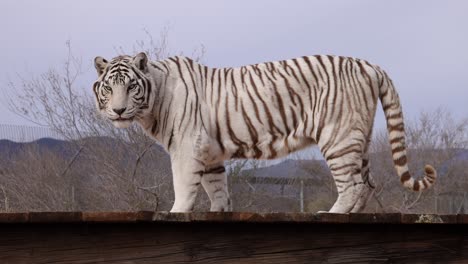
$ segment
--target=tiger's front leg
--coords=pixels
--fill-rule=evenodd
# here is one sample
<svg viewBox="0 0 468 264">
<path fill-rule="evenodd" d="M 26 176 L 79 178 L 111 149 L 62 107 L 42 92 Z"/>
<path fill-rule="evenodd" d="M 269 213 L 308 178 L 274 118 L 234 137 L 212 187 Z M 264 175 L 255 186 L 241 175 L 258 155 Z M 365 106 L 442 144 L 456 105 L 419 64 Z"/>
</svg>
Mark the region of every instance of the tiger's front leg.
<svg viewBox="0 0 468 264">
<path fill-rule="evenodd" d="M 224 167 L 223 163 L 219 163 L 208 167 L 203 173 L 201 181 L 204 188 L 211 201 L 211 206 L 210 211 L 215 212 L 222 212 L 231 211 L 231 204 L 229 195 L 228 191 L 227 178 Z"/>
<path fill-rule="evenodd" d="M 175 199 L 174 204 L 170 212 L 188 212 L 193 211 L 194 206 L 196 198 L 201 182 L 201 177 L 200 170 L 203 170 L 203 167 L 197 166 L 192 160 L 182 159 L 172 159 L 173 186 L 174 186 Z"/>
<path fill-rule="evenodd" d="M 230 211 L 230 200 L 227 185 L 227 179 L 223 163 L 218 163 L 208 166 L 203 165 L 198 160 L 188 158 L 190 159 L 173 159 L 172 163 L 173 181 L 175 197 L 175 202 L 170 212 L 189 212 L 193 210 L 200 184 L 202 184 L 211 201 L 211 206 L 210 211 L 217 212 Z"/>
</svg>

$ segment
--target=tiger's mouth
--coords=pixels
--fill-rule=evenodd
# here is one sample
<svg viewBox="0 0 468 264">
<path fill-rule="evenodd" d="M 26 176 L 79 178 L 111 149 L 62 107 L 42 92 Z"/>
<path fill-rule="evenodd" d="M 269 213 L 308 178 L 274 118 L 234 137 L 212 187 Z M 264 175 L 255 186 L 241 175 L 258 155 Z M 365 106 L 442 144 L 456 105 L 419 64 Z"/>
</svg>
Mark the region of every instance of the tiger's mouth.
<svg viewBox="0 0 468 264">
<path fill-rule="evenodd" d="M 111 120 L 114 121 L 120 121 L 118 122 L 127 121 L 133 121 L 133 117 L 129 118 L 125 118 L 119 117 Z"/>
<path fill-rule="evenodd" d="M 126 118 L 118 117 L 120 118 L 111 119 L 113 125 L 118 128 L 128 128 L 132 123 L 134 118 Z"/>
</svg>

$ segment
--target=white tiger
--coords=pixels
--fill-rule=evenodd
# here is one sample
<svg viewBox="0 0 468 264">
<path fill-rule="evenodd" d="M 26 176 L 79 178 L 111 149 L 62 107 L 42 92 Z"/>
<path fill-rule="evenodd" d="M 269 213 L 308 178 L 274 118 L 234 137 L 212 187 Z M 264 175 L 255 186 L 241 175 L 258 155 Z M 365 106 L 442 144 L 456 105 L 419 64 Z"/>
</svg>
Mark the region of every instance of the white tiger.
<svg viewBox="0 0 468 264">
<path fill-rule="evenodd" d="M 164 146 L 171 157 L 175 198 L 171 213 L 192 211 L 200 184 L 204 187 L 211 201 L 211 211 L 230 211 L 230 202 L 224 164 L 226 159 L 239 158 L 274 159 L 314 144 L 318 145 L 330 168 L 338 190 L 338 198 L 329 212 L 339 213 L 358 212 L 364 208 L 372 189 L 368 150 L 378 98 L 380 98 L 385 113 L 395 168 L 403 185 L 411 190 L 420 191 L 431 187 L 436 178 L 436 171 L 432 166 L 426 165 L 424 179 L 416 180 L 409 174 L 407 162 L 403 118 L 400 102 L 391 80 L 384 71 L 364 60 L 337 56 L 309 56 L 281 61 L 263 63 L 235 68 L 211 68 L 198 64 L 189 58 L 177 56 L 161 61 L 149 62 L 145 53 L 140 53 L 135 56 L 119 56 L 109 62 L 100 56 L 94 59 L 99 78 L 93 85 L 98 109 L 118 127 L 125 128 L 135 121 L 151 136 Z"/>
</svg>

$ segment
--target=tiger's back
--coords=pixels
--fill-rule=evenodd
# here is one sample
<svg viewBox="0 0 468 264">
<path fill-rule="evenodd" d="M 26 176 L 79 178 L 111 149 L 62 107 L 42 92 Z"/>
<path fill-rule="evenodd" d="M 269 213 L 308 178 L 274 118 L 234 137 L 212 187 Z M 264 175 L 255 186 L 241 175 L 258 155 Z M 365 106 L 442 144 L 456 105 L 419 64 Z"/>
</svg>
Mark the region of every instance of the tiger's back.
<svg viewBox="0 0 468 264">
<path fill-rule="evenodd" d="M 235 158 L 261 158 L 268 159 L 280 157 L 318 142 L 322 135 L 322 141 L 331 136 L 339 138 L 358 130 L 364 133 L 369 133 L 375 111 L 381 74 L 375 66 L 350 58 L 334 56 L 312 56 L 282 61 L 264 63 L 237 68 L 215 69 L 207 73 L 208 81 L 204 90 L 204 102 L 209 105 L 212 123 L 210 131 L 212 136 L 217 134 L 224 135 L 217 143 Z M 355 106 L 366 104 L 366 111 L 359 111 Z M 368 80 L 363 79 L 362 71 L 366 71 Z"/>
</svg>

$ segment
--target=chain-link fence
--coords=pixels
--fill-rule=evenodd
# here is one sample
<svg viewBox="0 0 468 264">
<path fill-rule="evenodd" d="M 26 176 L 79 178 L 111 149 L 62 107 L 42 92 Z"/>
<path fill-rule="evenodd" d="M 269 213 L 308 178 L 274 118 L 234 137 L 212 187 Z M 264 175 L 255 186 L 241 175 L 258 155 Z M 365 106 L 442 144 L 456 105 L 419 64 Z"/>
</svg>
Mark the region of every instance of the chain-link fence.
<svg viewBox="0 0 468 264">
<path fill-rule="evenodd" d="M 53 130 L 47 127 L 39 127 L 19 125 L 0 124 L 0 140 L 9 140 L 17 142 L 28 142 L 37 140 L 41 138 L 48 138 L 63 139 L 63 137 L 59 134 Z"/>
</svg>

